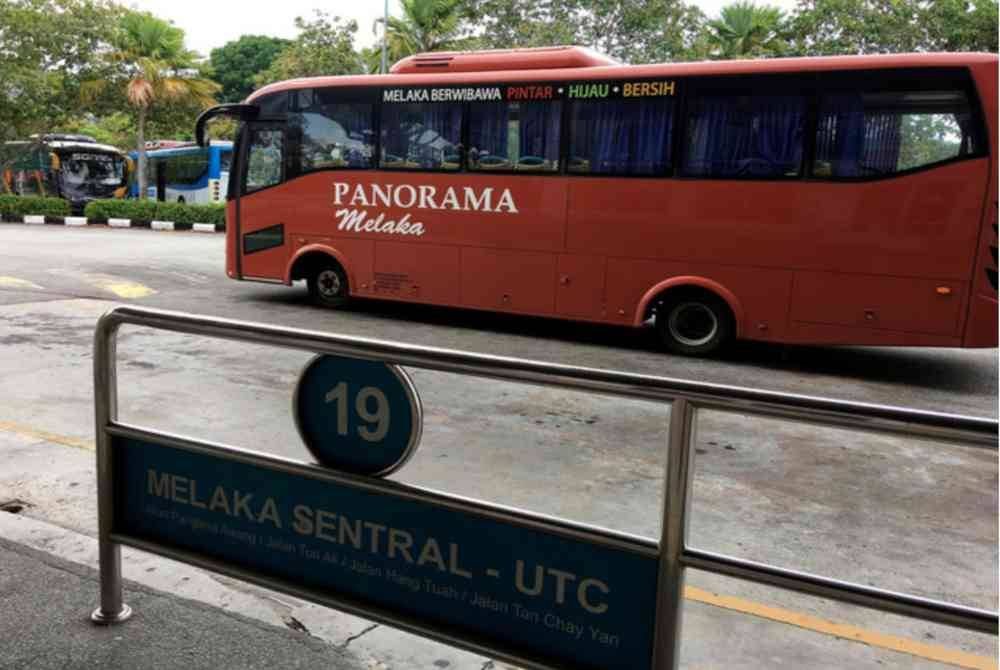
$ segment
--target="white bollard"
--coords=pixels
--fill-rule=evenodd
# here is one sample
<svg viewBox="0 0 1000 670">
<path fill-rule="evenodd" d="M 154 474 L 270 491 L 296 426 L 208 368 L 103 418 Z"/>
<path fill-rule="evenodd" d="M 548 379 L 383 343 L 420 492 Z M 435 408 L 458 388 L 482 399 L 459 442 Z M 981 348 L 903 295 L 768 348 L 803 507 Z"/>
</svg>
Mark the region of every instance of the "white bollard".
<svg viewBox="0 0 1000 670">
<path fill-rule="evenodd" d="M 24 215 L 23 220 L 25 224 L 45 224 L 45 215 Z"/>
<path fill-rule="evenodd" d="M 115 228 L 126 228 L 131 227 L 131 219 L 109 218 L 108 223 L 109 226 Z"/>
<path fill-rule="evenodd" d="M 205 223 L 194 223 L 192 229 L 196 232 L 204 232 L 215 233 L 215 224 Z"/>
<path fill-rule="evenodd" d="M 153 230 L 170 231 L 174 230 L 174 222 L 170 221 L 151 221 L 151 227 Z"/>
<path fill-rule="evenodd" d="M 80 217 L 70 216 L 64 218 L 64 222 L 66 226 L 86 226 L 88 223 L 88 219 L 85 217 Z"/>
</svg>

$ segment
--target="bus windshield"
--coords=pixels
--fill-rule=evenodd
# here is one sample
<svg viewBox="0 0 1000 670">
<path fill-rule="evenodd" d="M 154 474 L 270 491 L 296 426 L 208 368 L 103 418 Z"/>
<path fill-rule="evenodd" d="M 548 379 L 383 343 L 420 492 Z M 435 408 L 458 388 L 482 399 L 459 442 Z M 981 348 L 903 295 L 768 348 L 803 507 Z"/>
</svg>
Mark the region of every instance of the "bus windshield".
<svg viewBox="0 0 1000 670">
<path fill-rule="evenodd" d="M 62 168 L 62 174 L 65 184 L 77 186 L 87 183 L 95 183 L 103 185 L 122 185 L 124 178 L 124 161 L 121 157 L 109 154 L 89 153 L 74 152 L 63 156 L 61 160 Z"/>
</svg>

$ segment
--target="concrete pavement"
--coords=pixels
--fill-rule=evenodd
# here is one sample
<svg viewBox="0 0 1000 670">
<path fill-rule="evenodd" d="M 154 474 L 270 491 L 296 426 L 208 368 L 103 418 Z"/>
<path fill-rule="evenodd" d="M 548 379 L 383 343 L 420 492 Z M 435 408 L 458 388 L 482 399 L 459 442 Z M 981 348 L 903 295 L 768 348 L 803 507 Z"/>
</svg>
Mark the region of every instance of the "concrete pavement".
<svg viewBox="0 0 1000 670">
<path fill-rule="evenodd" d="M 126 601 L 137 611 L 133 619 L 116 626 L 97 626 L 90 622 L 87 613 L 94 605 L 99 583 L 96 570 L 0 538 L 0 667 L 4 670 L 68 670 L 77 668 L 183 670 L 321 668 L 335 670 L 365 667 L 348 649 L 332 646 L 307 634 L 273 626 L 131 582 L 126 585 Z"/>
</svg>

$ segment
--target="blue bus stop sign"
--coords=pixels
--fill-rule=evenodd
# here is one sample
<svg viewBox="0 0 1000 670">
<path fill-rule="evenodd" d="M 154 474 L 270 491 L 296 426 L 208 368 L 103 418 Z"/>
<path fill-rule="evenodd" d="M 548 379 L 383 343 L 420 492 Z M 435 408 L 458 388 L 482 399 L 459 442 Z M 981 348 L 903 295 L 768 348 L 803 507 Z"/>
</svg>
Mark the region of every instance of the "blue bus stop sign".
<svg viewBox="0 0 1000 670">
<path fill-rule="evenodd" d="M 329 355 L 319 355 L 311 360 L 299 377 L 293 402 L 294 417 L 301 437 L 309 450 L 321 465 L 353 474 L 384 476 L 401 467 L 410 457 L 419 443 L 422 427 L 422 409 L 413 384 L 402 368 L 380 362 Z"/>
</svg>

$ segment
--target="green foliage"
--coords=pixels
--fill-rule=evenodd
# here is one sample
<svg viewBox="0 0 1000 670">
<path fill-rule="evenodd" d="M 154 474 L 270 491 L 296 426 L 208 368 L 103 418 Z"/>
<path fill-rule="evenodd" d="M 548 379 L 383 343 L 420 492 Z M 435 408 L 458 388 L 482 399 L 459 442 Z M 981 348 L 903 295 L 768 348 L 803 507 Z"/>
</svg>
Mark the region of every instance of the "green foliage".
<svg viewBox="0 0 1000 670">
<path fill-rule="evenodd" d="M 150 200 L 131 200 L 109 199 L 107 200 L 97 200 L 87 203 L 84 209 L 84 214 L 89 220 L 104 221 L 114 218 L 130 219 L 140 221 L 148 221 L 155 220 L 157 202 Z"/>
<path fill-rule="evenodd" d="M 114 71 L 107 77 L 86 82 L 83 91 L 90 99 L 116 90 L 134 110 L 136 117 L 136 144 L 138 152 L 138 169 L 140 193 L 144 198 L 146 191 L 146 165 L 145 135 L 147 118 L 154 118 L 157 108 L 164 105 L 182 109 L 203 109 L 215 103 L 213 95 L 221 89 L 218 84 L 200 75 L 196 53 L 184 48 L 184 31 L 146 12 L 126 11 L 121 17 L 113 38 L 114 49 L 107 57 Z"/>
<path fill-rule="evenodd" d="M 717 58 L 732 59 L 779 56 L 786 50 L 786 45 L 780 35 L 784 18 L 782 12 L 774 7 L 757 5 L 751 0 L 742 0 L 721 8 L 720 19 L 709 21 L 707 25 L 708 34 L 707 39 L 712 49 L 712 55 Z"/>
<path fill-rule="evenodd" d="M 280 53 L 292 43 L 287 40 L 273 37 L 256 35 L 244 35 L 237 39 L 211 51 L 210 60 L 213 77 L 222 87 L 220 98 L 222 102 L 239 102 L 246 98 L 254 89 L 254 77 L 269 68 Z"/>
<path fill-rule="evenodd" d="M 677 0 L 467 0 L 461 13 L 473 31 L 477 45 L 487 48 L 505 48 L 576 44 L 590 47 L 626 63 L 662 62 L 706 58 L 707 52 L 704 36 L 704 16 L 698 8 Z"/>
<path fill-rule="evenodd" d="M 907 114 L 902 117 L 900 129 L 900 152 L 897 167 L 900 171 L 925 165 L 955 157 L 959 154 L 962 131 L 953 114 Z"/>
<path fill-rule="evenodd" d="M 781 55 L 837 55 L 926 51 L 998 51 L 998 0 L 800 0 L 793 13 L 784 17 L 778 9 L 743 0 L 724 8 L 714 20 L 708 22 L 697 7 L 680 0 L 465 0 L 460 11 L 478 48 L 503 48 L 574 44 L 588 46 L 627 63 L 682 61 L 709 58 L 771 57 Z"/>
<path fill-rule="evenodd" d="M 996 0 L 849 0 L 801 0 L 787 28 L 792 54 L 801 55 L 872 54 L 923 51 L 959 51 L 963 50 L 998 52 L 997 33 L 998 7 Z"/>
<path fill-rule="evenodd" d="M 100 56 L 106 49 L 122 8 L 105 0 L 0 0 L 0 101 L 0 141 L 24 137 L 35 132 L 45 132 L 68 116 L 77 112 L 81 82 L 87 78 L 99 76 L 104 64 Z"/>
<path fill-rule="evenodd" d="M 392 16 L 388 17 L 387 42 L 391 62 L 412 54 L 461 48 L 464 42 L 459 36 L 461 15 L 459 11 L 464 0 L 399 0 L 402 16 L 398 17 Z"/>
<path fill-rule="evenodd" d="M 936 0 L 923 9 L 920 20 L 926 28 L 929 42 L 933 50 L 944 51 L 967 51 L 996 52 L 998 48 L 998 0 Z"/>
<path fill-rule="evenodd" d="M 433 51 L 482 48 L 482 41 L 462 36 L 462 21 L 465 15 L 467 0 L 401 0 L 402 17 L 388 17 L 388 28 L 385 34 L 387 57 L 387 67 L 401 59 L 414 54 Z M 367 72 L 376 73 L 381 71 L 382 38 L 373 47 L 362 49 L 359 55 Z M 376 27 L 384 22 L 380 17 L 375 23 Z"/>
<path fill-rule="evenodd" d="M 60 217 L 69 216 L 70 212 L 69 203 L 61 198 L 7 195 L 0 195 L 0 219 L 7 220 L 19 220 L 26 215 L 42 215 L 52 217 Z"/>
<path fill-rule="evenodd" d="M 317 10 L 313 21 L 307 21 L 301 17 L 295 18 L 295 26 L 301 33 L 287 48 L 278 55 L 269 67 L 254 78 L 255 84 L 261 86 L 276 81 L 300 77 L 331 75 L 358 74 L 365 71 L 360 57 L 354 49 L 353 42 L 357 27 L 356 20 L 344 21 L 339 17 Z"/>
<path fill-rule="evenodd" d="M 221 204 L 203 205 L 161 202 L 150 200 L 129 200 L 109 199 L 92 201 L 86 205 L 84 214 L 87 218 L 96 221 L 106 221 L 111 218 L 130 219 L 134 221 L 170 221 L 183 224 L 204 223 L 225 224 L 225 206 Z"/>
<path fill-rule="evenodd" d="M 122 148 L 134 146 L 136 133 L 134 115 L 127 111 L 119 111 L 100 117 L 91 116 L 80 118 L 72 118 L 54 127 L 53 132 L 75 133 L 88 135 L 94 137 L 98 142 Z"/>
</svg>

